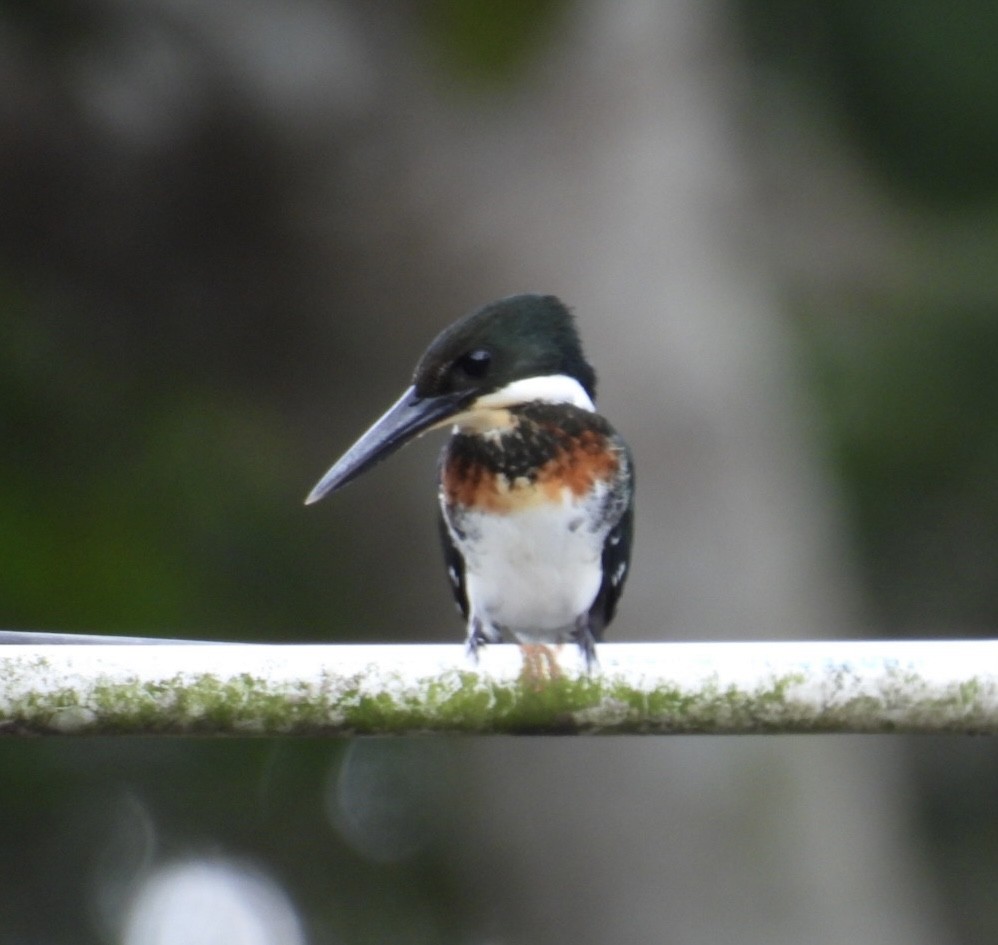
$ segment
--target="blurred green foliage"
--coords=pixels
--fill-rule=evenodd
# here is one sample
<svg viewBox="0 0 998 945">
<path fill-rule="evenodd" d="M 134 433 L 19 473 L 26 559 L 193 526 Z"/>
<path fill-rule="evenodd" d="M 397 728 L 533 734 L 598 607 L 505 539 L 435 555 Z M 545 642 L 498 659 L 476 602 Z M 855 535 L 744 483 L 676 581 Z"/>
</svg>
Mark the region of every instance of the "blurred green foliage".
<svg viewBox="0 0 998 945">
<path fill-rule="evenodd" d="M 540 55 L 552 39 L 569 6 L 568 0 L 509 0 L 501 5 L 484 0 L 429 0 L 416 8 L 428 46 L 448 75 L 459 80 L 459 88 L 496 86 L 522 75 L 532 55 Z"/>
<path fill-rule="evenodd" d="M 330 588 L 316 531 L 303 529 L 301 517 L 288 515 L 289 506 L 299 512 L 300 496 L 284 492 L 287 484 L 304 481 L 295 461 L 300 447 L 289 438 L 283 418 L 261 398 L 242 397 L 232 390 L 191 381 L 149 390 L 143 364 L 68 348 L 68 334 L 33 311 L 24 295 L 0 286 L 7 335 L 0 351 L 0 399 L 7 460 L 0 469 L 0 492 L 4 497 L 4 526 L 0 539 L 0 619 L 9 626 L 230 638 L 281 638 L 291 627 L 327 637 L 350 615 L 337 613 L 314 588 Z M 316 543 L 310 549 L 302 544 L 304 533 Z M 299 548 L 301 556 L 289 557 L 287 547 Z"/>
<path fill-rule="evenodd" d="M 760 58 L 783 71 L 786 76 L 815 90 L 831 105 L 854 141 L 864 149 L 884 184 L 906 199 L 928 202 L 941 209 L 952 203 L 967 204 L 983 196 L 998 197 L 998 80 L 998 57 L 994 55 L 993 38 L 998 32 L 998 6 L 982 3 L 941 4 L 932 0 L 848 0 L 819 4 L 798 0 L 743 0 L 738 4 L 747 34 Z"/>
<path fill-rule="evenodd" d="M 994 578 L 998 555 L 998 376 L 998 303 L 970 305 L 896 296 L 862 303 L 854 300 L 839 305 L 834 315 L 812 312 L 805 333 L 815 387 L 827 419 L 826 435 L 832 457 L 846 487 L 869 591 L 882 622 L 903 636 L 946 633 L 976 634 L 998 625 L 998 582 Z"/>
<path fill-rule="evenodd" d="M 765 0 L 738 4 L 745 31 L 759 64 L 844 131 L 910 231 L 896 234 L 902 257 L 881 270 L 882 288 L 868 290 L 803 288 L 793 303 L 818 403 L 826 416 L 825 442 L 843 483 L 870 602 L 881 621 L 903 635 L 986 632 L 998 624 L 998 503 L 993 485 L 998 477 L 998 272 L 998 161 L 998 62 L 990 43 L 998 25 L 998 9 L 978 4 L 940 5 L 927 0 L 811 5 L 800 0 Z"/>
</svg>

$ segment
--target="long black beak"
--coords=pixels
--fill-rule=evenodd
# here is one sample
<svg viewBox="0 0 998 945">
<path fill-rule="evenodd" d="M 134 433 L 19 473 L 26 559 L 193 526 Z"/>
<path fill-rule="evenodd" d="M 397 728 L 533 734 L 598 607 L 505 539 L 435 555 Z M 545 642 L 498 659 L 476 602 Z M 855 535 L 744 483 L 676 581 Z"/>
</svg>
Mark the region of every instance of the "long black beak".
<svg viewBox="0 0 998 945">
<path fill-rule="evenodd" d="M 413 387 L 409 387 L 400 398 L 326 473 L 308 495 L 305 501 L 306 505 L 317 502 L 329 493 L 341 487 L 433 426 L 460 412 L 468 400 L 468 392 L 428 397 L 420 397 Z"/>
</svg>

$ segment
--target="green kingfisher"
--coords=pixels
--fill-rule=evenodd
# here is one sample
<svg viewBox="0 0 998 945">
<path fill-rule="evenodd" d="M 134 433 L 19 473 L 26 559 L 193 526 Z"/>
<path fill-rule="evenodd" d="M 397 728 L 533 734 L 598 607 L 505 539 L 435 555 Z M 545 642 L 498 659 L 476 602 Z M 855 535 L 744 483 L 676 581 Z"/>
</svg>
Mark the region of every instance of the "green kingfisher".
<svg viewBox="0 0 998 945">
<path fill-rule="evenodd" d="M 613 616 L 628 573 L 633 524 L 634 467 L 627 444 L 595 409 L 595 371 L 585 358 L 571 312 L 553 295 L 524 294 L 501 299 L 467 315 L 439 334 L 419 360 L 410 385 L 395 404 L 327 471 L 305 500 L 308 505 L 341 487 L 424 432 L 447 425 L 453 429 L 439 461 L 440 536 L 455 598 L 467 625 L 467 651 L 473 659 L 482 644 L 500 642 L 504 634 L 523 644 L 557 644 L 574 639 L 588 668 L 595 662 L 595 645 Z"/>
</svg>

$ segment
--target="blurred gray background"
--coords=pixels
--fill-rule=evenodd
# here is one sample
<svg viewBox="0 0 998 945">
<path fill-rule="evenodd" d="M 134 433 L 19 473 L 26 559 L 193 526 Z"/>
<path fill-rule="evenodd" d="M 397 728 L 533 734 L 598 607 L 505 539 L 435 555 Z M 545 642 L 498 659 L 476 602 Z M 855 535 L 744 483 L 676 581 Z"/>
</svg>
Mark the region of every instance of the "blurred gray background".
<svg viewBox="0 0 998 945">
<path fill-rule="evenodd" d="M 4 627 L 263 640 L 461 640 L 436 544 L 433 476 L 438 439 L 422 441 L 323 505 L 305 510 L 302 497 L 332 460 L 402 389 L 423 346 L 453 318 L 498 296 L 526 290 L 558 293 L 574 310 L 600 378 L 601 409 L 633 445 L 639 472 L 638 523 L 633 574 L 611 635 L 615 640 L 987 635 L 998 623 L 998 174 L 998 7 L 907 3 L 573 1 L 89 0 L 7 3 L 0 4 L 0 618 Z M 317 741 L 0 740 L 0 945 L 361 944 L 992 945 L 998 938 L 997 752 L 989 739 L 776 737 Z"/>
</svg>

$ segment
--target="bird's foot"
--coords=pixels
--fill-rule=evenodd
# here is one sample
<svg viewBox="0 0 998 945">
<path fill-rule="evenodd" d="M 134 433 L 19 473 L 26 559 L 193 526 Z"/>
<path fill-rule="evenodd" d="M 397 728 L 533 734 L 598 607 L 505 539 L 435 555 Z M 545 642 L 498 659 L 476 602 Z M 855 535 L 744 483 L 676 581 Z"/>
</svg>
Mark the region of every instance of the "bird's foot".
<svg viewBox="0 0 998 945">
<path fill-rule="evenodd" d="M 485 644 L 485 640 L 473 634 L 469 634 L 466 640 L 465 650 L 467 658 L 472 662 L 477 665 L 479 661 L 479 649 Z"/>
<path fill-rule="evenodd" d="M 487 644 L 501 642 L 501 635 L 495 628 L 486 626 L 480 619 L 474 618 L 469 625 L 466 641 L 466 655 L 476 665 L 479 661 L 479 650 Z"/>
<path fill-rule="evenodd" d="M 520 648 L 523 664 L 520 675 L 520 680 L 532 689 L 537 691 L 543 688 L 545 684 L 552 680 L 562 678 L 563 672 L 558 662 L 556 652 L 552 647 L 545 644 L 520 644 Z"/>
<path fill-rule="evenodd" d="M 591 628 L 588 614 L 583 614 L 576 621 L 575 629 L 572 635 L 579 648 L 585 664 L 586 673 L 591 673 L 598 665 L 596 654 L 596 642 Z"/>
</svg>

